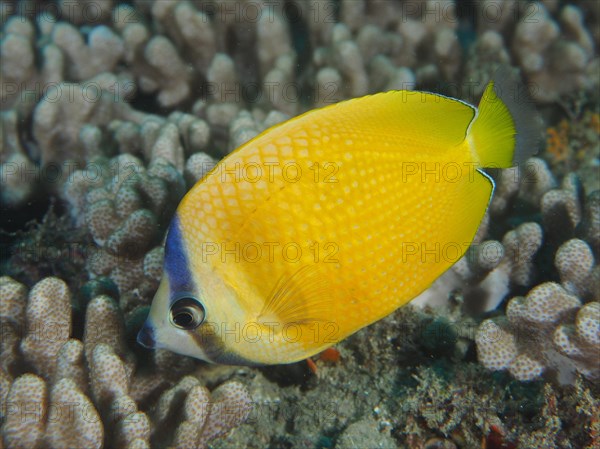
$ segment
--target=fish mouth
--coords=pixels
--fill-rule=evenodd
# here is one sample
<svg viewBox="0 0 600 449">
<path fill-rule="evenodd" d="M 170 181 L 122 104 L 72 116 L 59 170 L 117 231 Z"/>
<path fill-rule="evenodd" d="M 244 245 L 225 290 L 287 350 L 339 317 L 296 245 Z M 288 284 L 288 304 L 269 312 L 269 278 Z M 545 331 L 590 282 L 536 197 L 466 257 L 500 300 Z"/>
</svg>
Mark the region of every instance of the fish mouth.
<svg viewBox="0 0 600 449">
<path fill-rule="evenodd" d="M 146 322 L 140 330 L 137 336 L 137 342 L 142 346 L 148 349 L 152 349 L 156 348 L 156 342 L 153 327 Z"/>
</svg>

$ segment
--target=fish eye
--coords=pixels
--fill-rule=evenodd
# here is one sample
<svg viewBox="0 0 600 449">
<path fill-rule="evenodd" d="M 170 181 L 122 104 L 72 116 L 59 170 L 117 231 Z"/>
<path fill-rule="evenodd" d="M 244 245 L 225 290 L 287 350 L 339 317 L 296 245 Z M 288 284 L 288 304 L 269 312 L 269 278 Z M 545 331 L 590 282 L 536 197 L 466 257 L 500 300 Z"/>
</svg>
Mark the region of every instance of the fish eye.
<svg viewBox="0 0 600 449">
<path fill-rule="evenodd" d="M 170 322 L 176 327 L 180 329 L 189 330 L 194 329 L 200 325 L 205 319 L 205 309 L 201 302 L 191 296 L 185 296 L 175 301 L 170 310 Z"/>
</svg>

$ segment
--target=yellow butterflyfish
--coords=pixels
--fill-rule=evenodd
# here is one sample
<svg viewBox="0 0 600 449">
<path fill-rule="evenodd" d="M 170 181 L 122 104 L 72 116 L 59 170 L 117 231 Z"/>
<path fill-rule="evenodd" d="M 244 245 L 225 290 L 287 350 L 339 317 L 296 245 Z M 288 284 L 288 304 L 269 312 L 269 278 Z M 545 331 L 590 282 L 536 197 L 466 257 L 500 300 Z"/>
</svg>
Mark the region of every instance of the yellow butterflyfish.
<svg viewBox="0 0 600 449">
<path fill-rule="evenodd" d="M 159 347 L 215 363 L 249 365 L 290 363 L 312 356 L 408 303 L 463 256 L 473 239 L 492 196 L 494 182 L 481 168 L 506 168 L 522 162 L 533 152 L 537 137 L 533 108 L 518 96 L 517 84 L 503 77 L 489 82 L 478 107 L 450 97 L 419 91 L 391 91 L 354 99 L 311 111 L 269 129 L 231 153 L 189 191 L 179 205 L 166 237 L 163 277 L 138 340 L 145 347 Z"/>
</svg>

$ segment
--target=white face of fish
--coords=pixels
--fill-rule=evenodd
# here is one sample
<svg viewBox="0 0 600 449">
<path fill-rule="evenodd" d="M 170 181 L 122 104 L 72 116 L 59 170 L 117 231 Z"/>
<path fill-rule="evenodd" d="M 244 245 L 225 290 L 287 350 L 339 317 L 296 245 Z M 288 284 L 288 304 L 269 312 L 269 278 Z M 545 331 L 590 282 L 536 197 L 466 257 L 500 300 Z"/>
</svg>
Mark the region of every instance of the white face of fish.
<svg viewBox="0 0 600 449">
<path fill-rule="evenodd" d="M 165 273 L 155 295 L 148 318 L 139 332 L 137 338 L 138 343 L 147 348 L 154 349 L 164 348 L 180 354 L 207 361 L 211 361 L 198 342 L 193 331 L 204 321 L 205 311 L 202 304 L 193 293 L 182 295 L 178 298 L 170 298 L 170 287 L 168 277 Z"/>
</svg>

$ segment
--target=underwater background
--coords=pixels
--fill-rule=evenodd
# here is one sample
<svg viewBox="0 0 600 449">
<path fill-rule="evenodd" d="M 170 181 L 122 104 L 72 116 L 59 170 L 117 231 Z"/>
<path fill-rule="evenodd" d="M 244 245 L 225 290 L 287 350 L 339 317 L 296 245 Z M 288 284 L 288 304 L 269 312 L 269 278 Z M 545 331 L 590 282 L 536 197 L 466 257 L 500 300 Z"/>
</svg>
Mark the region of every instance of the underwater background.
<svg viewBox="0 0 600 449">
<path fill-rule="evenodd" d="M 400 448 L 421 449 L 600 448 L 600 173 L 600 1 L 265 0 L 229 1 L 0 1 L 0 276 L 0 388 L 1 448 Z M 164 350 L 146 351 L 134 341 L 161 278 L 164 235 L 180 198 L 225 155 L 267 128 L 310 109 L 367 94 L 394 89 L 426 90 L 476 103 L 499 65 L 517 68 L 528 92 L 522 101 L 533 101 L 543 120 L 540 152 L 520 167 L 490 172 L 498 184 L 488 212 L 468 253 L 416 301 L 355 334 L 311 362 L 262 368 L 211 365 Z"/>
</svg>

